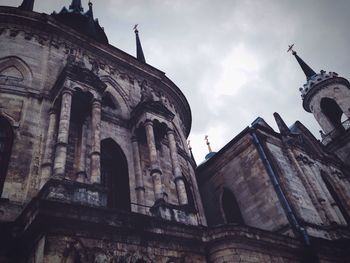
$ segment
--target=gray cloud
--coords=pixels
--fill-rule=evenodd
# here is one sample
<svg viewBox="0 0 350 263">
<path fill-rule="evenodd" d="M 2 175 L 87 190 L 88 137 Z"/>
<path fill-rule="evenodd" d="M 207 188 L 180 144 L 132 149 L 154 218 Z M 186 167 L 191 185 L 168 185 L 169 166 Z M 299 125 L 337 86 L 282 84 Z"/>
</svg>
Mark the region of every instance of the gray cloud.
<svg viewBox="0 0 350 263">
<path fill-rule="evenodd" d="M 302 109 L 298 88 L 304 84 L 305 79 L 294 58 L 285 52 L 288 44 L 295 43 L 299 55 L 317 71 L 321 69 L 335 71 L 345 77 L 350 77 L 350 58 L 347 54 L 347 48 L 350 38 L 348 33 L 350 2 L 346 0 L 329 1 L 325 0 L 247 0 L 243 1 L 225 0 L 218 1 L 208 0 L 179 0 L 175 1 L 167 0 L 94 0 L 94 13 L 104 27 L 111 44 L 131 54 L 135 54 L 135 44 L 132 26 L 137 22 L 140 26 L 140 34 L 147 62 L 165 72 L 177 84 L 187 97 L 192 108 L 193 124 L 191 138 L 196 158 L 201 160 L 205 154 L 204 134 L 208 133 L 212 142 L 213 149 L 218 150 L 258 116 L 262 117 L 275 129 L 272 113 L 278 111 L 289 125 L 300 119 L 317 137 L 319 128 L 312 115 Z M 50 1 L 36 1 L 35 9 L 40 12 L 50 13 L 54 10 L 59 11 L 64 4 L 68 7 L 70 0 Z M 22 1 L 0 0 L 0 4 L 16 6 Z M 83 3 L 87 8 L 87 0 Z"/>
</svg>

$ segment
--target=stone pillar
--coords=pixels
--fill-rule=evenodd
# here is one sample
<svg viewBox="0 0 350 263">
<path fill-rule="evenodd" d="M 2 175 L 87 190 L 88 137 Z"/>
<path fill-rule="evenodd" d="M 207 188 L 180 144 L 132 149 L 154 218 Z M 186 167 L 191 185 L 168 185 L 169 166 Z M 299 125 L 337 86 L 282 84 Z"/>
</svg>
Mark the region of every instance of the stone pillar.
<svg viewBox="0 0 350 263">
<path fill-rule="evenodd" d="M 314 178 L 309 179 L 314 180 L 320 190 L 320 195 L 324 197 L 325 201 L 324 200 L 324 205 L 326 209 L 327 214 L 330 219 L 331 222 L 334 223 L 346 225 L 346 221 L 339 208 L 326 186 L 321 177 L 321 171 L 316 168 L 315 165 L 311 165 L 311 169 L 314 175 Z"/>
<path fill-rule="evenodd" d="M 314 191 L 312 186 L 309 181 L 310 181 L 305 174 L 305 173 L 295 156 L 296 156 L 295 152 L 291 149 L 288 146 L 287 150 L 287 154 L 288 152 L 290 158 L 289 158 L 292 162 L 292 164 L 294 167 L 299 178 L 303 184 L 313 204 L 317 210 L 318 213 L 323 222 L 327 222 L 327 218 L 326 213 L 322 205 L 321 201 Z"/>
<path fill-rule="evenodd" d="M 81 182 L 85 182 L 86 178 L 86 123 L 83 122 L 81 125 L 80 138 L 78 147 L 78 151 L 77 170 L 77 181 Z"/>
<path fill-rule="evenodd" d="M 149 151 L 149 155 L 151 166 L 151 176 L 153 180 L 154 191 L 156 200 L 162 199 L 164 198 L 163 194 L 163 187 L 161 177 L 162 173 L 160 169 L 158 160 L 156 147 L 153 127 L 153 123 L 151 120 L 147 120 L 144 125 L 145 126 L 147 141 Z"/>
<path fill-rule="evenodd" d="M 54 164 L 54 176 L 64 177 L 67 153 L 67 147 L 69 131 L 70 119 L 71 110 L 72 96 L 72 90 L 65 89 L 62 93 L 62 97 L 60 117 L 59 124 L 57 139 L 56 148 L 56 152 Z"/>
<path fill-rule="evenodd" d="M 137 203 L 141 205 L 142 206 L 138 206 L 138 210 L 139 212 L 144 214 L 146 213 L 145 206 L 145 191 L 141 166 L 141 164 L 139 152 L 138 141 L 136 136 L 135 136 L 131 138 L 132 144 L 133 153 L 134 167 L 135 174 L 136 188 Z"/>
<path fill-rule="evenodd" d="M 53 155 L 52 155 L 54 147 L 54 137 L 56 129 L 57 117 L 57 113 L 52 107 L 49 112 L 49 125 L 48 127 L 46 140 L 41 171 L 40 188 L 45 184 L 51 175 L 52 173 L 52 159 Z"/>
<path fill-rule="evenodd" d="M 174 178 L 178 195 L 179 205 L 184 205 L 188 204 L 188 199 L 186 189 L 182 175 L 180 166 L 178 158 L 177 149 L 174 133 L 174 131 L 169 129 L 167 132 L 167 137 L 168 139 L 171 158 L 173 170 Z"/>
<path fill-rule="evenodd" d="M 90 179 L 91 183 L 100 183 L 101 181 L 100 166 L 100 144 L 101 138 L 100 134 L 101 124 L 101 104 L 100 100 L 96 99 L 94 99 L 92 103 L 92 119 L 91 123 L 92 139 L 92 150 L 90 155 L 91 161 L 91 172 Z"/>
</svg>

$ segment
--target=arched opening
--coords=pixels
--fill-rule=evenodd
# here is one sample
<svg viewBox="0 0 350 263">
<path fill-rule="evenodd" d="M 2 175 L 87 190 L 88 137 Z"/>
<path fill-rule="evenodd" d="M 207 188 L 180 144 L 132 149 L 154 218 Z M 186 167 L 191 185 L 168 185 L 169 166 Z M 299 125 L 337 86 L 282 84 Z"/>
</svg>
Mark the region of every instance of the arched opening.
<svg viewBox="0 0 350 263">
<path fill-rule="evenodd" d="M 107 207 L 125 211 L 131 211 L 130 196 L 129 181 L 127 160 L 121 148 L 111 139 L 106 139 L 101 142 L 101 175 L 102 183 L 107 189 Z"/>
<path fill-rule="evenodd" d="M 102 98 L 102 107 L 105 107 L 109 108 L 113 110 L 117 109 L 117 104 L 114 99 L 113 99 L 111 94 L 107 93 L 105 93 Z"/>
<path fill-rule="evenodd" d="M 244 223 L 238 204 L 235 197 L 231 191 L 227 189 L 224 189 L 222 196 L 222 206 L 226 220 L 226 223 L 233 223 L 244 224 Z"/>
<path fill-rule="evenodd" d="M 90 92 L 85 92 L 78 88 L 76 88 L 73 94 L 72 100 L 71 113 L 69 128 L 69 132 L 67 150 L 66 172 L 67 176 L 71 178 L 75 178 L 78 172 L 85 172 L 85 159 L 84 157 L 87 145 L 86 141 L 87 131 L 92 110 L 91 106 L 92 102 L 93 96 Z"/>
<path fill-rule="evenodd" d="M 3 188 L 9 163 L 11 152 L 13 141 L 14 136 L 11 124 L 4 117 L 0 116 L 0 196 L 1 196 Z"/>
<path fill-rule="evenodd" d="M 321 109 L 324 114 L 328 119 L 334 127 L 335 129 L 339 129 L 343 130 L 344 129 L 342 125 L 342 118 L 343 112 L 335 100 L 328 98 L 323 98 L 320 105 L 321 107 Z"/>
<path fill-rule="evenodd" d="M 193 195 L 191 189 L 191 187 L 185 176 L 183 174 L 183 179 L 186 191 L 188 202 L 188 206 L 192 211 L 195 208 Z"/>
</svg>

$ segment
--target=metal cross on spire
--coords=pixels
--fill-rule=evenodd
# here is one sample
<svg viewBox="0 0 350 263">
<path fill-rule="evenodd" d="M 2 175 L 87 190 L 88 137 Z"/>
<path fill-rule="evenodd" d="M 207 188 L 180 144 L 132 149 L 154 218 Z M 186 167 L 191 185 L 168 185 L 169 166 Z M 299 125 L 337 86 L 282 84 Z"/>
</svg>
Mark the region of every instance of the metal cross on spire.
<svg viewBox="0 0 350 263">
<path fill-rule="evenodd" d="M 287 52 L 293 51 L 292 52 L 292 53 L 296 51 L 293 50 L 294 44 L 290 44 L 292 45 L 288 45 L 288 49 Z"/>
<path fill-rule="evenodd" d="M 294 44 L 290 45 L 288 45 L 288 49 L 287 52 L 292 52 L 292 55 L 294 55 L 296 59 L 303 71 L 307 79 L 308 80 L 309 80 L 315 75 L 316 75 L 315 71 L 308 65 L 298 56 L 296 51 L 293 50 Z"/>
<path fill-rule="evenodd" d="M 212 151 L 208 137 L 208 135 L 205 135 L 205 140 L 208 147 L 209 153 L 213 152 Z"/>
</svg>

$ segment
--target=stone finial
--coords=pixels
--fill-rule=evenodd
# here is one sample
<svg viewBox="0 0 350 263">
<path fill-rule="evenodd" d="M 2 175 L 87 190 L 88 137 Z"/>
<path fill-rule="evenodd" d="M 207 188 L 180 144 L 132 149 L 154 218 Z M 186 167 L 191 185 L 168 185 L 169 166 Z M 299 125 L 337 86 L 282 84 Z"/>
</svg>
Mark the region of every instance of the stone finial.
<svg viewBox="0 0 350 263">
<path fill-rule="evenodd" d="M 208 137 L 208 135 L 205 135 L 205 140 L 208 147 L 208 150 L 210 154 L 212 151 Z"/>
<path fill-rule="evenodd" d="M 34 4 L 34 0 L 23 0 L 22 4 L 19 6 L 19 10 L 20 9 L 28 11 L 33 11 Z"/>
<path fill-rule="evenodd" d="M 283 135 L 287 135 L 290 134 L 290 131 L 288 127 L 283 120 L 279 114 L 276 111 L 273 115 L 275 119 L 277 125 L 279 129 L 281 134 Z"/>
</svg>

